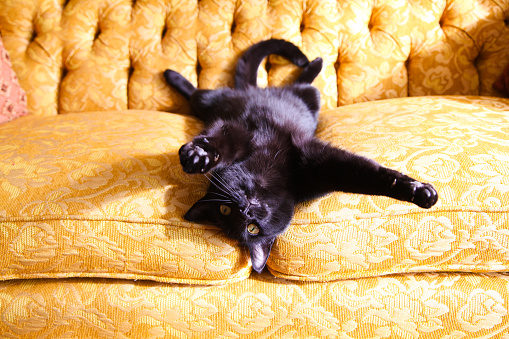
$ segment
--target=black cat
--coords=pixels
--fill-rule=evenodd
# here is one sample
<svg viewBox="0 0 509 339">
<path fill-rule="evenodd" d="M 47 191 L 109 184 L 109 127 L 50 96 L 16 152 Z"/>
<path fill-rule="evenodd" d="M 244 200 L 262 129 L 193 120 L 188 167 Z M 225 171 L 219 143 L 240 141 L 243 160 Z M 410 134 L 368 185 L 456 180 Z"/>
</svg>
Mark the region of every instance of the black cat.
<svg viewBox="0 0 509 339">
<path fill-rule="evenodd" d="M 434 188 L 393 170 L 381 166 L 374 161 L 332 146 L 314 137 L 320 106 L 320 98 L 318 90 L 310 85 L 322 68 L 322 59 L 318 58 L 311 62 L 297 47 L 286 41 L 272 39 L 258 43 L 249 48 L 238 62 L 235 79 L 235 89 L 199 90 L 178 73 L 167 69 L 164 73 L 165 80 L 190 101 L 192 113 L 204 121 L 206 128 L 202 133 L 180 148 L 179 155 L 184 171 L 188 173 L 207 173 L 210 184 L 206 195 L 192 206 L 185 216 L 188 221 L 217 225 L 229 236 L 249 248 L 253 269 L 259 273 L 264 268 L 272 245 L 277 236 L 285 231 L 293 218 L 295 204 L 336 191 L 350 192 L 374 195 L 382 195 L 413 203 L 424 208 L 429 208 L 435 204 L 438 197 Z M 284 87 L 257 88 L 256 82 L 259 63 L 270 54 L 280 54 L 303 69 L 295 84 Z"/>
</svg>

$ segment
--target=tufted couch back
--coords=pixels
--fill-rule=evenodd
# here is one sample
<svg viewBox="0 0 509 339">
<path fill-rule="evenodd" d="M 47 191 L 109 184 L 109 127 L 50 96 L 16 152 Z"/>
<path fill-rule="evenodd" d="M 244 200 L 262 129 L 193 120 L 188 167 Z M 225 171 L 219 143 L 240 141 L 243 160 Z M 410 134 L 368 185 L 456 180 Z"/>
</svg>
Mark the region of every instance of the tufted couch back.
<svg viewBox="0 0 509 339">
<path fill-rule="evenodd" d="M 327 108 L 358 102 L 395 97 L 456 94 L 469 95 L 498 95 L 491 86 L 509 60 L 509 0 L 440 0 L 436 1 L 410 0 L 349 1 L 345 0 L 248 0 L 192 0 L 1 0 L 0 5 L 0 33 L 23 86 L 27 91 L 30 112 L 40 115 L 97 110 L 144 109 L 187 112 L 187 104 L 165 84 L 162 75 L 164 69 L 173 68 L 204 89 L 232 85 L 235 61 L 243 50 L 257 41 L 271 37 L 287 39 L 300 46 L 309 58 L 324 57 L 324 69 L 314 84 L 321 90 L 323 106 Z M 292 80 L 296 69 L 281 58 L 272 57 L 266 67 L 259 72 L 259 84 L 279 85 Z"/>
</svg>

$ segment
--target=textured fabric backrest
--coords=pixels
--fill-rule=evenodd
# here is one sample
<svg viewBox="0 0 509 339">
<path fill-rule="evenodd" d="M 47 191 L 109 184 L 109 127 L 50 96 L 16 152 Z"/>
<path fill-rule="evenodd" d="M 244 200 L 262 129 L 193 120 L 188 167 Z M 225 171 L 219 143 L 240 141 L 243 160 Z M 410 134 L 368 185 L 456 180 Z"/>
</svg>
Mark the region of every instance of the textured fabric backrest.
<svg viewBox="0 0 509 339">
<path fill-rule="evenodd" d="M 0 2 L 0 33 L 4 44 L 12 60 L 13 68 L 17 74 L 21 86 L 27 93 L 28 112 L 39 115 L 53 115 L 59 113 L 59 89 L 63 73 L 62 56 L 61 58 L 62 44 L 59 36 L 61 15 L 62 11 L 61 6 L 62 1 L 43 0 L 39 1 L 26 1 L 6 0 Z"/>
<path fill-rule="evenodd" d="M 231 85 L 236 59 L 247 47 L 260 40 L 272 37 L 289 40 L 300 46 L 309 58 L 324 57 L 324 69 L 315 83 L 322 93 L 322 102 L 325 108 L 357 102 L 388 98 L 427 95 L 501 95 L 491 87 L 509 59 L 509 1 L 442 0 L 429 2 L 385 0 L 381 1 L 311 0 L 282 1 L 278 0 L 218 0 L 186 1 L 170 0 L 72 0 L 68 1 L 36 0 L 1 0 L 0 5 L 0 31 L 22 86 L 27 90 L 29 110 L 35 114 L 46 115 L 76 111 L 111 110 L 130 108 L 186 112 L 188 107 L 185 101 L 165 84 L 161 71 L 167 68 L 173 68 L 204 89 Z M 260 71 L 260 84 L 278 85 L 292 80 L 297 70 L 279 58 L 270 58 L 270 72 Z"/>
</svg>

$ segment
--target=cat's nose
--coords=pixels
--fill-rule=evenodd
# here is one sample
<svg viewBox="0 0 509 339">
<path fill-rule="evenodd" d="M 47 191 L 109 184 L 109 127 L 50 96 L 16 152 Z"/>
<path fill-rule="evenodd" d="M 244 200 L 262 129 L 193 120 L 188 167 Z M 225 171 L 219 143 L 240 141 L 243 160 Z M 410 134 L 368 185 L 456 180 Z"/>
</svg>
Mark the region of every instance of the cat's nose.
<svg viewBox="0 0 509 339">
<path fill-rule="evenodd" d="M 245 214 L 249 213 L 250 208 L 254 206 L 259 206 L 260 204 L 258 200 L 259 199 L 253 198 L 251 199 L 246 199 L 246 204 L 240 207 L 241 212 L 245 213 Z"/>
<path fill-rule="evenodd" d="M 241 213 L 242 213 L 246 216 L 250 217 L 251 215 L 250 210 L 250 206 L 247 206 L 243 208 L 240 208 Z"/>
<path fill-rule="evenodd" d="M 252 198 L 248 200 L 248 204 L 249 208 L 251 206 L 258 206 L 260 205 L 260 201 L 259 203 L 258 199 L 254 198 Z"/>
<path fill-rule="evenodd" d="M 249 208 L 249 204 L 241 204 L 243 205 L 239 205 L 239 209 L 241 213 L 246 214 Z"/>
</svg>

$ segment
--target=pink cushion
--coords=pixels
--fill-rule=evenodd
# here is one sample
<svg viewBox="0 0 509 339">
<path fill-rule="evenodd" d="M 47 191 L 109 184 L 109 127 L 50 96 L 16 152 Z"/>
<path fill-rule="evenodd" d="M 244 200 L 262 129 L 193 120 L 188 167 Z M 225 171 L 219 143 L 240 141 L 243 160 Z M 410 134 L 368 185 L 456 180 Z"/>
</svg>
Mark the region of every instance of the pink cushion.
<svg viewBox="0 0 509 339">
<path fill-rule="evenodd" d="M 12 68 L 11 61 L 0 37 L 0 124 L 14 119 L 27 114 L 27 101 L 26 92 L 20 87 L 17 76 Z"/>
</svg>

